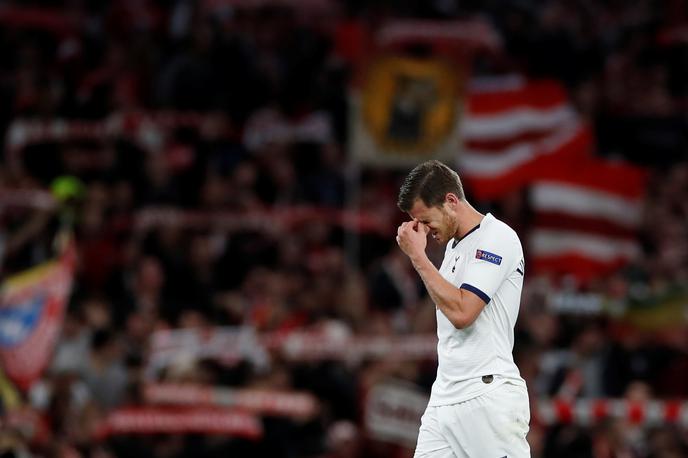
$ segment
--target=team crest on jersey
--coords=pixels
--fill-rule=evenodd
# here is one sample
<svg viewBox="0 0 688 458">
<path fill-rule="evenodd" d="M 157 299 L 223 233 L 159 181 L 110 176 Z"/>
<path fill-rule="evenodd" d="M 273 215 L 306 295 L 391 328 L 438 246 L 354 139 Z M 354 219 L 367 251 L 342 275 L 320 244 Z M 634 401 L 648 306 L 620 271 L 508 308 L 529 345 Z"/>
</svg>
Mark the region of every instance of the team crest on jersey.
<svg viewBox="0 0 688 458">
<path fill-rule="evenodd" d="M 478 249 L 476 252 L 476 259 L 480 259 L 492 263 L 496 265 L 501 265 L 502 257 L 493 253 L 483 250 Z"/>
</svg>

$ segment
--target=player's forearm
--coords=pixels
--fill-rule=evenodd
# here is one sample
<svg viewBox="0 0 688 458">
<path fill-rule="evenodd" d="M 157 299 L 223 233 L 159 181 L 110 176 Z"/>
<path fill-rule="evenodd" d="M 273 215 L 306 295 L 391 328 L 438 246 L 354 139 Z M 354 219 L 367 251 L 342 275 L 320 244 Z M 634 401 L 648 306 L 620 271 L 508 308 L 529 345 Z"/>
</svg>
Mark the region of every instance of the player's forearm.
<svg viewBox="0 0 688 458">
<path fill-rule="evenodd" d="M 433 301 L 455 327 L 462 328 L 467 325 L 467 313 L 463 309 L 461 299 L 461 293 L 459 289 L 441 276 L 438 270 L 426 256 L 419 256 L 419 257 L 411 259 L 413 266 L 420 276 L 425 285 L 429 295 Z"/>
</svg>

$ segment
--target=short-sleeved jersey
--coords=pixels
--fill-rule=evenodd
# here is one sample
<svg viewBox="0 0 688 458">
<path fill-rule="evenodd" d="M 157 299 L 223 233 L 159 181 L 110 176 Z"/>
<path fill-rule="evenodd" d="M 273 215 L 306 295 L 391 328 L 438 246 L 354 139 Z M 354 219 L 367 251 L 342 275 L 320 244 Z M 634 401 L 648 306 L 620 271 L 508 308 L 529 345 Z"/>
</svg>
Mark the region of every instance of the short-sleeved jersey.
<svg viewBox="0 0 688 458">
<path fill-rule="evenodd" d="M 462 288 L 477 294 L 486 304 L 474 322 L 468 328 L 456 329 L 440 309 L 436 310 L 438 330 L 438 366 L 437 377 L 433 385 L 429 405 L 434 406 L 453 404 L 467 400 L 492 390 L 507 381 L 525 385 L 513 360 L 514 328 L 518 315 L 525 270 L 522 246 L 517 235 L 511 228 L 488 213 L 476 227 L 460 239 L 449 240 L 439 274 L 458 288 Z"/>
</svg>

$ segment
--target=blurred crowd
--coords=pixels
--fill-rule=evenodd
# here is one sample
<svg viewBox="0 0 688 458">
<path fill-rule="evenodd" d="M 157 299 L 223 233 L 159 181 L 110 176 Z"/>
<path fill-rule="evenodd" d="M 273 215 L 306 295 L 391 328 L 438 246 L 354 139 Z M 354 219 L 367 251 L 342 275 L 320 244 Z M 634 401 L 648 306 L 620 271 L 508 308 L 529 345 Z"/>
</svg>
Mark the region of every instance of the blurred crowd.
<svg viewBox="0 0 688 458">
<path fill-rule="evenodd" d="M 115 456 L 194 457 L 236 456 L 335 457 L 411 456 L 405 448 L 369 440 L 362 426 L 362 395 L 378 381 L 392 378 L 412 382 L 428 392 L 435 375 L 435 362 L 293 363 L 275 357 L 267 369 L 242 362 L 228 368 L 209 361 L 182 361 L 160 376 L 165 380 L 225 386 L 305 390 L 314 394 L 323 406 L 317 416 L 303 421 L 264 417 L 265 438 L 260 442 L 193 435 L 126 436 L 94 441 L 92 425 L 115 407 L 140 403 L 148 337 L 158 329 L 248 325 L 263 333 L 339 327 L 359 336 L 434 333 L 434 309 L 418 278 L 389 233 L 343 225 L 333 219 L 258 227 L 251 225 L 186 225 L 174 220 L 141 227 L 136 220 L 142 210 L 153 206 L 232 215 L 300 206 L 357 211 L 383 219 L 393 228 L 405 218 L 394 205 L 404 171 L 358 168 L 347 151 L 347 88 L 355 65 L 339 30 L 353 23 L 373 27 L 387 17 L 462 18 L 480 16 L 493 24 L 503 38 L 504 52 L 476 58 L 475 73 L 521 72 L 564 80 L 578 110 L 595 124 L 600 155 L 625 157 L 652 168 L 641 235 L 644 256 L 624 270 L 580 288 L 567 279 L 528 278 L 517 326 L 515 357 L 534 400 L 544 397 L 653 399 L 688 398 L 688 331 L 639 331 L 607 314 L 562 313 L 551 308 L 552 296 L 590 294 L 628 302 L 679 290 L 688 284 L 688 131 L 688 2 L 639 0 L 383 1 L 210 1 L 162 0 L 112 1 L 0 1 L 0 130 L 4 135 L 19 118 L 99 120 L 115 115 L 168 109 L 202 113 L 201 126 L 168 129 L 151 141 L 117 137 L 32 143 L 21 150 L 19 167 L 8 167 L 9 151 L 5 147 L 0 188 L 48 188 L 57 176 L 77 176 L 84 187 L 73 201 L 78 257 L 76 280 L 61 335 L 46 376 L 23 397 L 47 419 L 51 439 L 34 445 L 19 434 L 0 432 L 0 456 L 111 457 Z M 688 457 L 688 430 L 674 426 L 638 427 L 618 419 L 595 425 L 546 425 L 533 419 L 530 437 L 533 457 Z M 61 219 L 56 211 L 6 206 L 0 214 L 0 254 L 3 277 L 53 257 L 52 240 Z M 472 202 L 515 227 L 525 241 L 530 218 L 523 192 L 492 202 Z M 18 8 L 31 8 L 30 21 Z"/>
</svg>

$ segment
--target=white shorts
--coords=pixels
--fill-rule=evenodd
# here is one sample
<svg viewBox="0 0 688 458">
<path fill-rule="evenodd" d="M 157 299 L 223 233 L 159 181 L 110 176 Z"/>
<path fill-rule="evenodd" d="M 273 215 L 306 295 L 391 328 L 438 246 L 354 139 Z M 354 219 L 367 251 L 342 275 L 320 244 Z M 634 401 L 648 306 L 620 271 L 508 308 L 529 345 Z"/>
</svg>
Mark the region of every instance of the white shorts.
<svg viewBox="0 0 688 458">
<path fill-rule="evenodd" d="M 526 437 L 529 430 L 530 413 L 527 389 L 523 386 L 506 382 L 490 392 L 457 404 L 442 406 L 428 406 L 422 418 L 414 458 L 461 458 L 465 457 L 476 458 L 513 458 L 530 457 L 530 449 Z"/>
</svg>

